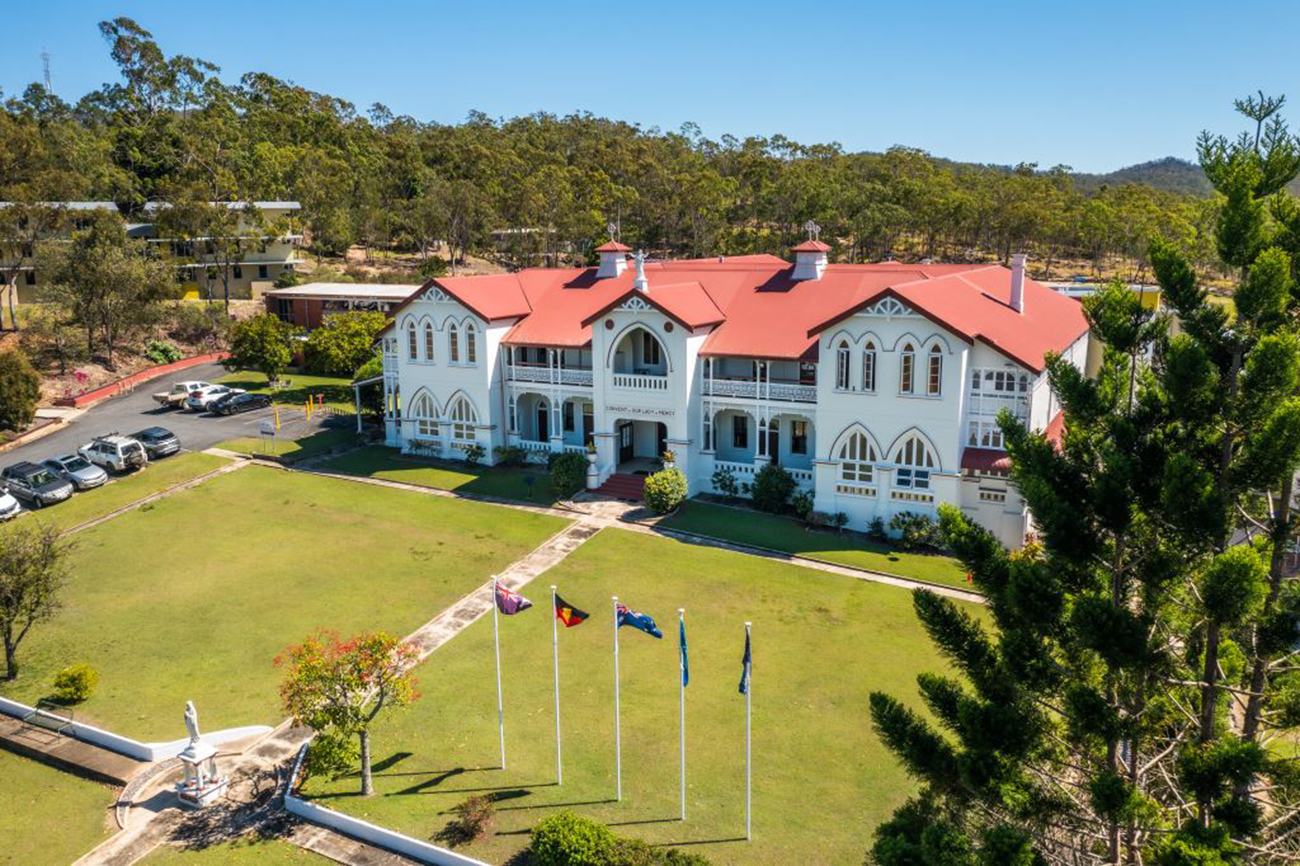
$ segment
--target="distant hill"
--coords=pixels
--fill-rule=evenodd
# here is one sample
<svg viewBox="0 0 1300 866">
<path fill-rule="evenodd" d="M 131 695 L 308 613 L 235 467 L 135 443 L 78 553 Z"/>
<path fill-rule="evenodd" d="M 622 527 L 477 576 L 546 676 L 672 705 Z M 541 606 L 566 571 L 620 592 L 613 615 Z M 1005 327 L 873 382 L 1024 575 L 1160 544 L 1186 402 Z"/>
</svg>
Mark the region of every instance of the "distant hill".
<svg viewBox="0 0 1300 866">
<path fill-rule="evenodd" d="M 1202 196 L 1210 196 L 1212 189 L 1199 165 L 1176 157 L 1167 157 L 1119 169 L 1106 174 L 1074 173 L 1074 179 L 1079 190 L 1090 192 L 1103 184 L 1114 186 L 1129 183 L 1144 183 L 1160 190 Z M 1288 188 L 1293 194 L 1300 195 L 1300 179 L 1292 181 Z"/>
</svg>

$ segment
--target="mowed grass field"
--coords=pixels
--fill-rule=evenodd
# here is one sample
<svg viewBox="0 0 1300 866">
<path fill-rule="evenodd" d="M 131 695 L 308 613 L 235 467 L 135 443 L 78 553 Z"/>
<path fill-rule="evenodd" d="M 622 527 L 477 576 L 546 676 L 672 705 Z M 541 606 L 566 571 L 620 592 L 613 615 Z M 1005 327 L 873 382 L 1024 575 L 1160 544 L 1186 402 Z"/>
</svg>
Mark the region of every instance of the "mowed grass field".
<svg viewBox="0 0 1300 866">
<path fill-rule="evenodd" d="M 973 590 L 973 586 L 965 581 L 965 571 L 957 560 L 947 556 L 896 551 L 885 545 L 873 542 L 860 532 L 840 533 L 824 530 L 810 530 L 792 518 L 691 500 L 660 524 L 666 528 L 686 531 L 844 565 Z"/>
<path fill-rule="evenodd" d="M 25 757 L 0 749 L 0 864 L 19 866 L 71 863 L 117 830 L 110 813 L 116 798 L 115 789 L 74 775 Z"/>
<path fill-rule="evenodd" d="M 322 463 L 318 468 L 339 473 L 378 478 L 451 491 L 550 505 L 558 498 L 551 492 L 549 476 L 544 467 L 510 468 L 478 467 L 434 461 L 403 455 L 397 449 L 374 445 L 360 448 Z M 525 481 L 532 478 L 531 486 Z"/>
<path fill-rule="evenodd" d="M 0 686 L 3 695 L 30 703 L 49 693 L 54 672 L 73 663 L 89 662 L 101 673 L 97 692 L 76 710 L 77 717 L 144 741 L 182 738 L 184 702 L 194 699 L 205 731 L 251 724 L 275 724 L 282 719 L 277 692 L 280 676 L 272 661 L 286 647 L 320 626 L 346 634 L 375 628 L 404 636 L 567 525 L 563 519 L 253 465 L 213 479 L 77 534 L 63 609 L 57 618 L 34 629 L 20 649 L 20 679 Z"/>
<path fill-rule="evenodd" d="M 913 615 L 911 593 L 897 588 L 619 529 L 605 529 L 522 591 L 536 607 L 500 621 L 508 769 L 499 770 L 492 618 L 484 617 L 431 656 L 420 671 L 422 699 L 382 720 L 374 735 L 377 796 L 359 797 L 359 779 L 309 780 L 306 791 L 320 803 L 427 840 L 445 826 L 453 807 L 475 793 L 493 794 L 498 813 L 493 831 L 464 852 L 500 864 L 528 843 L 527 829 L 560 809 L 572 809 L 657 845 L 684 845 L 722 864 L 860 863 L 872 832 L 915 788 L 870 728 L 868 692 L 882 689 L 919 708 L 914 677 L 921 671 L 946 669 Z M 656 619 L 665 636 L 661 641 L 625 626 L 620 635 L 624 801 L 615 803 L 611 595 Z M 565 600 L 591 613 L 589 621 L 559 634 L 564 728 L 564 785 L 556 784 L 549 584 L 556 583 Z M 686 607 L 691 679 L 687 690 L 688 820 L 678 821 L 678 681 L 677 608 Z M 753 621 L 753 842 L 744 842 L 745 700 L 738 692 L 745 620 Z"/>
<path fill-rule="evenodd" d="M 247 836 L 234 841 L 201 848 L 180 848 L 163 845 L 157 848 L 138 862 L 144 866 L 225 866 L 243 866 L 247 864 L 268 864 L 274 866 L 285 864 L 301 864 L 305 866 L 325 866 L 333 861 L 279 839 L 265 839 L 255 836 Z"/>
</svg>

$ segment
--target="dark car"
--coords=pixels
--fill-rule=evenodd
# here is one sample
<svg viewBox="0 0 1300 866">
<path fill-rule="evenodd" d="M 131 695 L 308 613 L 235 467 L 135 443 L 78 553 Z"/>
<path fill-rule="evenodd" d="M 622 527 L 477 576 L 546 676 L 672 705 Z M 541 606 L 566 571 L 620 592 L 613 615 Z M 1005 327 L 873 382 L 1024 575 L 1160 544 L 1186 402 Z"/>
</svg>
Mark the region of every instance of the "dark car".
<svg viewBox="0 0 1300 866">
<path fill-rule="evenodd" d="M 73 492 L 73 485 L 47 468 L 33 463 L 24 461 L 7 467 L 0 474 L 0 484 L 12 494 L 33 508 L 38 508 L 60 502 L 70 497 Z"/>
<path fill-rule="evenodd" d="M 210 411 L 223 415 L 230 415 L 265 407 L 271 405 L 271 396 L 264 394 L 246 393 L 228 395 L 215 403 L 210 407 Z"/>
<path fill-rule="evenodd" d="M 130 437 L 140 442 L 144 447 L 150 460 L 177 453 L 180 449 L 180 441 L 175 434 L 165 428 L 154 426 L 135 433 Z"/>
</svg>

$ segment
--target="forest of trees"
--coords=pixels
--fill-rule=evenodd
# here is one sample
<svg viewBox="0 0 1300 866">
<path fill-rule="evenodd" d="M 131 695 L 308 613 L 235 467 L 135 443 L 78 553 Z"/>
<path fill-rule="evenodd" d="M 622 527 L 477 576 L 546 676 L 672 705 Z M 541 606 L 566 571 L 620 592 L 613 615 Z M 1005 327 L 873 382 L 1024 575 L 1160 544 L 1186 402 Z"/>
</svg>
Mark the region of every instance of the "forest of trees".
<svg viewBox="0 0 1300 866">
<path fill-rule="evenodd" d="M 584 114 L 561 117 L 542 113 L 500 121 L 478 113 L 453 126 L 396 115 L 380 103 L 361 113 L 351 103 L 258 72 L 225 81 L 216 66 L 198 58 L 166 54 L 147 31 L 128 18 L 99 25 L 122 78 L 70 103 L 35 83 L 5 101 L 0 115 L 0 199 L 9 201 L 112 200 L 128 213 L 148 200 L 195 201 L 299 200 L 309 244 L 319 254 L 337 254 L 351 247 L 443 253 L 454 260 L 466 251 L 492 252 L 507 268 L 576 261 L 616 223 L 622 240 L 661 256 L 784 253 L 813 218 L 841 261 L 1005 259 L 1013 250 L 1030 252 L 1037 276 L 1061 276 L 1061 260 L 1130 278 L 1143 276 L 1148 239 L 1156 233 L 1175 242 L 1195 265 L 1217 275 L 1212 237 L 1216 199 L 1158 191 L 1144 184 L 1102 185 L 1083 193 L 1066 167 L 979 167 L 938 160 L 921 151 L 898 146 L 883 154 L 847 153 L 838 144 L 801 144 L 782 137 L 708 140 L 690 123 L 674 133 Z M 489 251 L 489 232 L 501 232 Z"/>
</svg>

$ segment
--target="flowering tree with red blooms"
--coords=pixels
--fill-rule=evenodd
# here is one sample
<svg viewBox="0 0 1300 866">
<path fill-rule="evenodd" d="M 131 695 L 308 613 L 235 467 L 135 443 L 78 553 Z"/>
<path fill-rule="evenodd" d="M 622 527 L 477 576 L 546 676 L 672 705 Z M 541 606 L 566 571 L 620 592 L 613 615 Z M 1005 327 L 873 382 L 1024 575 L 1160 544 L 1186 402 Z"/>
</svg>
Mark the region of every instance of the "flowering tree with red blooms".
<svg viewBox="0 0 1300 866">
<path fill-rule="evenodd" d="M 343 641 L 334 632 L 319 631 L 299 645 L 289 647 L 274 663 L 286 669 L 286 677 L 280 691 L 283 705 L 296 724 L 309 726 L 321 736 L 323 750 L 338 756 L 340 744 L 345 744 L 355 737 L 359 741 L 363 796 L 373 794 L 371 766 L 370 726 L 383 710 L 405 706 L 419 698 L 413 673 L 418 657 L 417 649 L 384 632 L 366 632 Z"/>
</svg>

